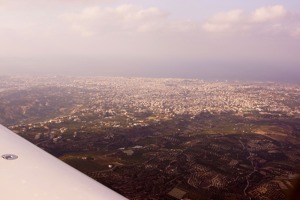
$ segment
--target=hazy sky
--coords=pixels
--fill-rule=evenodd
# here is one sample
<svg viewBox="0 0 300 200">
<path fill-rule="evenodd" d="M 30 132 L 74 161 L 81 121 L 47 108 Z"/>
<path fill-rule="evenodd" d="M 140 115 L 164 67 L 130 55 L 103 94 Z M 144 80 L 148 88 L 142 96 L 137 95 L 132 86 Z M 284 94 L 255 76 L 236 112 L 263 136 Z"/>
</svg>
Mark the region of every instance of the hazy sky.
<svg viewBox="0 0 300 200">
<path fill-rule="evenodd" d="M 253 0 L 249 1 L 233 0 L 222 1 L 218 0 L 201 1 L 195 0 L 75 0 L 0 0 L 0 75 L 11 74 L 44 74 L 129 76 L 182 77 L 222 79 L 273 80 L 300 81 L 300 1 L 290 0 L 281 1 L 265 0 Z"/>
</svg>

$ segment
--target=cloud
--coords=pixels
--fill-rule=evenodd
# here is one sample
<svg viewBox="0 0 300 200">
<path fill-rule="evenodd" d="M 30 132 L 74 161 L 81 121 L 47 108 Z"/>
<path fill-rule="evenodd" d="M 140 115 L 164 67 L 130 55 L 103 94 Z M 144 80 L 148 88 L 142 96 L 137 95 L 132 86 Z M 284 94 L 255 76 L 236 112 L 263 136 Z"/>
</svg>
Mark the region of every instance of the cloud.
<svg viewBox="0 0 300 200">
<path fill-rule="evenodd" d="M 100 6 L 88 7 L 78 12 L 72 12 L 66 13 L 62 16 L 67 22 L 71 24 L 72 29 L 78 32 L 83 36 L 94 36 L 113 33 L 141 34 L 144 33 L 163 33 L 186 32 L 196 29 L 198 22 L 193 21 L 189 20 L 173 20 L 169 18 L 170 14 L 156 7 L 148 7 L 146 8 L 134 5 L 128 4 L 124 4 L 116 7 L 102 7 Z"/>
<path fill-rule="evenodd" d="M 86 8 L 79 12 L 75 13 L 70 13 L 64 14 L 64 19 L 70 22 L 73 29 L 80 32 L 84 36 L 92 36 L 100 33 L 121 32 L 137 32 L 154 31 L 162 28 L 166 23 L 168 14 L 155 7 L 146 8 L 142 8 L 137 6 L 125 4 L 117 7 L 90 7 Z"/>
<path fill-rule="evenodd" d="M 211 18 L 211 21 L 214 22 L 219 22 L 232 23 L 239 22 L 241 19 L 243 12 L 242 10 L 238 9 L 239 10 L 234 10 L 226 12 L 222 12 L 217 14 Z"/>
<path fill-rule="evenodd" d="M 222 12 L 215 15 L 211 17 L 208 21 L 203 24 L 203 28 L 205 31 L 212 32 L 220 32 L 231 29 L 233 25 L 237 24 L 237 23 L 241 22 L 241 21 L 243 17 L 243 11 L 241 10 L 233 10 L 226 12 Z"/>
<path fill-rule="evenodd" d="M 225 12 L 218 13 L 207 19 L 202 25 L 202 29 L 207 32 L 212 33 L 218 33 L 219 35 L 223 35 L 227 33 L 236 34 L 246 34 L 259 35 L 263 34 L 268 35 L 284 35 L 289 36 L 293 31 L 293 35 L 298 34 L 295 31 L 295 26 L 297 26 L 298 20 L 298 16 L 295 14 L 291 14 L 284 6 L 280 5 L 273 6 L 256 8 L 253 12 L 248 13 L 242 10 L 233 10 Z"/>
<path fill-rule="evenodd" d="M 115 7 L 99 6 L 91 6 L 76 12 L 68 12 L 63 15 L 63 19 L 67 21 L 72 30 L 84 37 L 96 37 L 111 34 L 143 34 L 152 33 L 157 35 L 162 34 L 172 34 L 176 33 L 197 34 L 200 36 L 207 33 L 215 33 L 221 36 L 236 35 L 236 34 L 243 35 L 284 35 L 288 36 L 295 35 L 295 31 L 297 23 L 297 16 L 293 15 L 283 5 L 266 6 L 257 8 L 251 12 L 247 12 L 241 9 L 236 9 L 217 13 L 203 21 L 179 19 L 175 20 L 171 18 L 169 13 L 157 7 L 144 7 L 128 4 L 124 4 Z"/>
<path fill-rule="evenodd" d="M 288 13 L 284 6 L 280 5 L 276 5 L 274 6 L 266 7 L 262 7 L 257 9 L 253 12 L 251 17 L 254 22 L 266 22 L 274 20 L 276 20 L 284 18 L 287 14 Z"/>
</svg>

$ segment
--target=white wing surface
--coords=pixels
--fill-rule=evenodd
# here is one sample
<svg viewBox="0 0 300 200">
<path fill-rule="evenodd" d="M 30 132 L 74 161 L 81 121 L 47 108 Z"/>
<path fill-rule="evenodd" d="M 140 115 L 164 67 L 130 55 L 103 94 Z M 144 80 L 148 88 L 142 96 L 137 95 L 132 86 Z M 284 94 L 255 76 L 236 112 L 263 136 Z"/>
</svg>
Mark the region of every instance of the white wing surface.
<svg viewBox="0 0 300 200">
<path fill-rule="evenodd" d="M 1 125 L 0 126 L 0 188 L 0 199 L 3 200 L 121 200 L 126 198 L 122 196 L 78 171 L 39 148 L 19 136 Z"/>
</svg>

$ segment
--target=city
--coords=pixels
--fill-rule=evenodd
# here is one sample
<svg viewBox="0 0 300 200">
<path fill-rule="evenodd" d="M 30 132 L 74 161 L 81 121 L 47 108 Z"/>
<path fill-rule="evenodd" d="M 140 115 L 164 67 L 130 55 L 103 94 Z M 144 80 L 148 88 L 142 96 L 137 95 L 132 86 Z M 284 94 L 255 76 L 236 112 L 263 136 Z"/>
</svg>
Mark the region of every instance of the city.
<svg viewBox="0 0 300 200">
<path fill-rule="evenodd" d="M 193 79 L 149 78 L 101 77 L 63 77 L 55 76 L 49 77 L 1 76 L 0 81 L 0 108 L 1 112 L 0 123 L 65 162 L 130 199 L 276 199 L 281 200 L 287 198 L 299 177 L 300 161 L 300 85 L 269 82 L 207 81 Z"/>
</svg>

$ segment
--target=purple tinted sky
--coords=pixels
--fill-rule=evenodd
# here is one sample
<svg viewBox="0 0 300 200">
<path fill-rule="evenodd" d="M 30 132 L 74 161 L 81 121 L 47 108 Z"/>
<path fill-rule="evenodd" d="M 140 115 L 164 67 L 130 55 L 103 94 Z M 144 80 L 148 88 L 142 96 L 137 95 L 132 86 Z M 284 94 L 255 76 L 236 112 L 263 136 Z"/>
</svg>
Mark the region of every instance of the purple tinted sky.
<svg viewBox="0 0 300 200">
<path fill-rule="evenodd" d="M 0 75 L 13 74 L 44 74 L 132 76 L 174 77 L 186 77 L 210 79 L 236 79 L 259 80 L 299 81 L 300 73 L 300 1 L 292 1 L 254 0 L 250 1 L 230 0 L 223 2 L 215 0 L 206 1 L 186 0 L 134 0 L 55 0 L 51 1 L 41 0 L 14 1 L 0 0 Z"/>
</svg>

